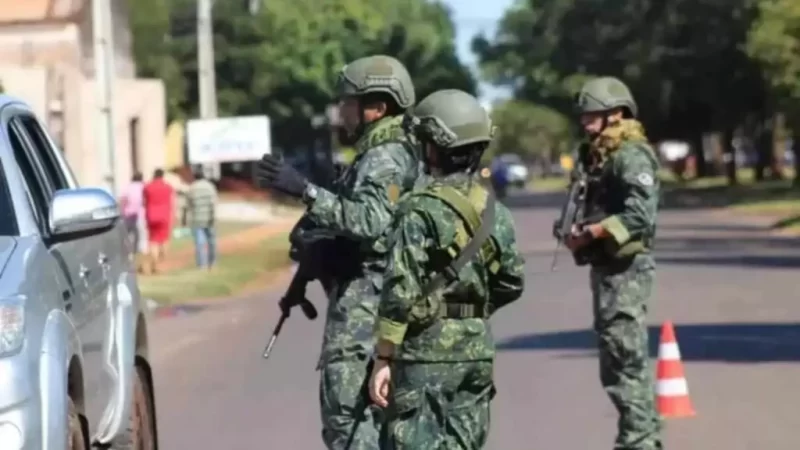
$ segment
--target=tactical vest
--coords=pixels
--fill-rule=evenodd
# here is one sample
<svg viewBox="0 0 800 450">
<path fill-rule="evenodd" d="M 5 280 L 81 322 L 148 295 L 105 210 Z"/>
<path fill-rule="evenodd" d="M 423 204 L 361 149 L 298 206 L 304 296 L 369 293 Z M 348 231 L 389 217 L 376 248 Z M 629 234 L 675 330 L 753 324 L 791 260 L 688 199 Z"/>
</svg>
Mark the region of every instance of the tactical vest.
<svg viewBox="0 0 800 450">
<path fill-rule="evenodd" d="M 452 186 L 433 184 L 423 190 L 414 192 L 412 196 L 425 196 L 439 200 L 456 213 L 461 220 L 452 244 L 444 248 L 436 250 L 430 255 L 434 273 L 443 273 L 448 279 L 448 285 L 453 285 L 454 289 L 444 295 L 440 292 L 429 293 L 433 297 L 442 296 L 438 309 L 438 317 L 454 319 L 481 318 L 488 318 L 492 311 L 490 299 L 479 296 L 474 292 L 466 292 L 458 287 L 458 274 L 451 269 L 450 264 L 460 254 L 481 225 L 481 213 L 485 204 L 486 193 L 480 185 L 475 184 L 466 196 Z M 495 238 L 491 237 L 484 242 L 476 256 L 481 265 L 487 269 L 490 274 L 497 274 L 500 268 L 500 248 Z M 423 215 L 426 211 L 419 210 Z"/>
<path fill-rule="evenodd" d="M 587 198 L 585 208 L 586 223 L 596 223 L 609 216 L 618 213 L 624 209 L 623 196 L 613 194 L 623 189 L 621 182 L 612 172 L 613 160 L 616 156 L 615 152 L 607 156 L 604 162 L 591 167 L 586 160 L 581 161 L 585 168 L 587 181 Z M 642 236 L 636 236 L 619 247 L 611 238 L 592 242 L 584 251 L 589 255 L 589 261 L 593 264 L 604 264 L 615 260 L 628 258 L 640 253 L 651 250 L 655 233 L 654 227 Z M 650 153 L 650 150 L 637 145 L 636 150 Z M 651 159 L 653 155 L 648 155 Z"/>
<path fill-rule="evenodd" d="M 406 174 L 402 188 L 403 192 L 407 191 L 413 188 L 415 182 L 421 171 L 421 159 L 417 144 L 413 139 L 413 136 L 409 135 L 403 127 L 403 115 L 380 119 L 366 130 L 365 134 L 356 142 L 355 147 L 357 154 L 347 171 L 342 175 L 342 179 L 347 179 L 348 175 L 355 171 L 360 160 L 370 151 L 379 146 L 390 143 L 396 143 L 402 145 L 411 156 L 415 164 L 416 170 L 411 173 Z"/>
<path fill-rule="evenodd" d="M 385 144 L 393 143 L 401 145 L 412 157 L 414 169 L 405 174 L 401 187 L 401 194 L 412 191 L 416 180 L 421 172 L 421 161 L 417 147 L 417 143 L 412 136 L 403 129 L 403 116 L 395 116 L 381 119 L 369 125 L 366 130 L 364 135 L 356 142 L 355 147 L 357 154 L 349 166 L 335 182 L 335 189 L 340 192 L 351 188 L 360 163 L 369 152 L 376 151 L 376 148 Z M 368 241 L 357 243 L 350 241 L 349 246 L 350 251 L 344 251 L 345 255 L 350 254 L 355 260 L 357 255 L 358 263 L 349 265 L 360 267 L 362 262 L 366 260 L 382 260 L 385 251 L 379 249 L 377 243 Z M 342 248 L 349 247 L 342 243 Z"/>
</svg>

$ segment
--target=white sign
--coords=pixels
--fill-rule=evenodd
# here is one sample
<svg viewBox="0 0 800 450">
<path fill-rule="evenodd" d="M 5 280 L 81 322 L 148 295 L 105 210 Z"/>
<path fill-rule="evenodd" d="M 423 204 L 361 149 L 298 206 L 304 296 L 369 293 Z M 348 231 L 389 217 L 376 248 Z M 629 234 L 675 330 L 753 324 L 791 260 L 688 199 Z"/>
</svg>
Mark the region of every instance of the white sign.
<svg viewBox="0 0 800 450">
<path fill-rule="evenodd" d="M 242 116 L 238 117 L 207 119 L 193 119 L 188 122 L 187 129 L 188 158 L 190 164 L 226 163 L 231 162 L 252 161 L 260 159 L 262 155 L 271 153 L 271 137 L 270 122 L 268 116 Z"/>
<path fill-rule="evenodd" d="M 666 160 L 671 162 L 679 160 L 689 155 L 691 149 L 688 143 L 681 141 L 665 141 L 660 144 L 659 149 L 662 155 Z"/>
</svg>

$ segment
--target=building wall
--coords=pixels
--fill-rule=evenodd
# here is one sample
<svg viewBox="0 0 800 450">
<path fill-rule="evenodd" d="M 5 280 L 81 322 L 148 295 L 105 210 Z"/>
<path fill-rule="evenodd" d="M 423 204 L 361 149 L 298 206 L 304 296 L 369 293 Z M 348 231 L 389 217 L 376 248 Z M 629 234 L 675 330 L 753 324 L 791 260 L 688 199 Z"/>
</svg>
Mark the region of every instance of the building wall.
<svg viewBox="0 0 800 450">
<path fill-rule="evenodd" d="M 0 79 L 4 87 L 5 93 L 19 98 L 27 102 L 38 117 L 44 118 L 47 111 L 47 93 L 45 87 L 47 83 L 47 69 L 44 67 L 19 67 L 2 65 L 0 68 Z"/>
<path fill-rule="evenodd" d="M 86 186 L 103 186 L 108 159 L 104 152 L 99 131 L 96 85 L 76 69 L 35 67 L 25 68 L 0 66 L 0 76 L 7 93 L 26 101 L 51 132 L 55 141 L 59 143 L 80 183 Z M 116 79 L 113 92 L 113 107 L 115 143 L 116 186 L 118 190 L 129 181 L 135 169 L 141 170 L 147 179 L 157 167 L 165 167 L 165 133 L 166 113 L 165 90 L 162 80 L 136 79 Z M 48 78 L 60 80 L 63 97 L 59 100 L 47 101 Z M 53 119 L 55 110 L 59 110 L 62 123 L 56 126 Z M 63 133 L 55 133 L 58 128 L 63 129 Z M 137 151 L 132 152 L 134 144 Z"/>
<path fill-rule="evenodd" d="M 134 78 L 136 70 L 132 52 L 132 35 L 130 31 L 127 4 L 127 0 L 110 0 L 111 2 L 113 40 L 115 56 L 115 72 L 119 77 L 128 78 Z M 94 53 L 93 40 L 93 28 L 91 10 L 91 5 L 87 5 L 79 18 L 79 29 L 77 38 L 83 57 L 80 64 L 83 71 L 87 76 L 91 76 L 94 72 L 93 57 Z"/>
<path fill-rule="evenodd" d="M 93 33 L 91 0 L 74 0 L 52 4 L 50 0 L 25 0 L 25 5 L 4 9 L 0 16 L 0 79 L 7 93 L 26 101 L 47 128 L 66 156 L 82 185 L 103 186 L 108 159 L 100 138 L 96 86 L 94 82 Z M 135 78 L 135 66 L 132 54 L 132 38 L 128 22 L 127 0 L 104 0 L 111 2 L 112 25 L 115 54 L 115 75 L 113 99 L 115 165 L 116 187 L 124 186 L 131 177 L 134 170 L 140 170 L 148 178 L 155 168 L 165 166 L 165 143 L 166 111 L 164 86 L 161 80 L 143 80 Z M 134 144 L 137 148 L 134 157 L 131 150 Z M 12 0 L 0 0 L 10 4 Z"/>
<path fill-rule="evenodd" d="M 4 26 L 0 24 L 0 59 L 3 65 L 26 67 L 45 66 L 55 64 L 64 64 L 75 67 L 79 66 L 82 60 L 80 47 L 77 45 L 79 33 L 79 27 L 75 24 L 48 24 L 12 25 Z"/>
</svg>

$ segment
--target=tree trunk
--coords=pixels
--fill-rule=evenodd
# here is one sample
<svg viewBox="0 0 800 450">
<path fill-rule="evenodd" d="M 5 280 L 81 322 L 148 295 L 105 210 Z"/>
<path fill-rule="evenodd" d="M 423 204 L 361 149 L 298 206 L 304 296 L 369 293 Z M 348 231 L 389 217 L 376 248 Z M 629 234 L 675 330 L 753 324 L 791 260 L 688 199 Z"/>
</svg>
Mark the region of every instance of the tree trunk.
<svg viewBox="0 0 800 450">
<path fill-rule="evenodd" d="M 793 139 L 792 147 L 793 151 L 793 156 L 795 173 L 793 182 L 794 186 L 800 188 L 800 146 L 798 143 L 798 139 Z M 800 136 L 800 126 L 794 131 L 793 135 Z"/>
<path fill-rule="evenodd" d="M 786 146 L 785 145 L 787 136 L 785 115 L 782 113 L 776 113 L 772 122 L 772 137 L 771 146 L 772 150 L 770 170 L 772 179 L 777 180 L 785 179 L 785 171 L 784 167 Z"/>
<path fill-rule="evenodd" d="M 721 135 L 722 140 L 721 145 L 723 152 L 724 150 L 725 171 L 728 182 L 729 185 L 734 186 L 738 184 L 737 169 L 736 152 L 732 142 L 734 135 L 734 133 L 732 129 L 728 127 Z"/>
<path fill-rule="evenodd" d="M 691 154 L 694 155 L 695 167 L 696 167 L 695 174 L 696 177 L 703 177 L 708 176 L 708 167 L 704 155 L 702 133 L 697 133 L 690 138 Z"/>
<path fill-rule="evenodd" d="M 754 177 L 756 181 L 765 181 L 767 169 L 772 166 L 773 146 L 772 130 L 767 127 L 759 127 L 757 131 L 753 133 L 752 140 L 756 153 L 756 163 L 754 169 Z"/>
</svg>

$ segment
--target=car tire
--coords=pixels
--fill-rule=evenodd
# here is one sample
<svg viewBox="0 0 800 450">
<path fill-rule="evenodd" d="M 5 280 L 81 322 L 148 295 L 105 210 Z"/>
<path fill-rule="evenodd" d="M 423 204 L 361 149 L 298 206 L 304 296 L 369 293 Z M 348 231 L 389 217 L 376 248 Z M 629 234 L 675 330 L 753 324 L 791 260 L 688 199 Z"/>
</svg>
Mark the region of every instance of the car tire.
<svg viewBox="0 0 800 450">
<path fill-rule="evenodd" d="M 86 441 L 81 421 L 72 399 L 68 397 L 68 445 L 67 450 L 87 450 Z"/>
<path fill-rule="evenodd" d="M 148 383 L 143 367 L 136 366 L 133 387 L 132 407 L 130 413 L 129 423 L 125 432 L 115 440 L 110 447 L 111 450 L 157 450 L 154 406 L 152 400 L 151 388 Z"/>
</svg>

